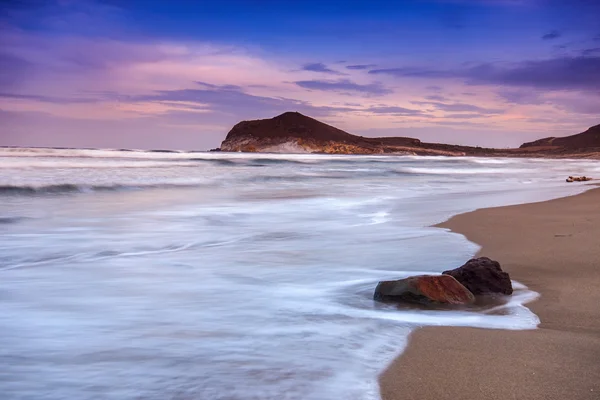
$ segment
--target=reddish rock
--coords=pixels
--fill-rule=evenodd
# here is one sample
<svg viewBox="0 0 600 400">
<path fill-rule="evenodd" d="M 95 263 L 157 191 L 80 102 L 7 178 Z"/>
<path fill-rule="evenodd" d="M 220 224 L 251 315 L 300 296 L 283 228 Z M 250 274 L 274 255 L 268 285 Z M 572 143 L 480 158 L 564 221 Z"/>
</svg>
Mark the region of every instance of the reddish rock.
<svg viewBox="0 0 600 400">
<path fill-rule="evenodd" d="M 382 281 L 377 285 L 374 295 L 374 299 L 380 301 L 390 301 L 449 304 L 470 304 L 474 302 L 474 295 L 455 279 L 449 275 L 432 276 L 426 275 L 420 275 L 394 281 Z"/>
<path fill-rule="evenodd" d="M 443 272 L 443 274 L 448 275 L 453 277 L 475 295 L 490 294 L 499 293 L 509 295 L 513 293 L 513 290 L 509 274 L 502 270 L 499 263 L 486 257 L 482 257 L 472 259 L 459 268 Z"/>
</svg>

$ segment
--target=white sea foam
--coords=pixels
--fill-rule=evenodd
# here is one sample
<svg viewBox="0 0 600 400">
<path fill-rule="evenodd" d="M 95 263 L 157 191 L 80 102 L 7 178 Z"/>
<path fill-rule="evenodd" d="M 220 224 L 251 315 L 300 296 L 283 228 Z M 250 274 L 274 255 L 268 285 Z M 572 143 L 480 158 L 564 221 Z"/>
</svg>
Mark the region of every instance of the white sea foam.
<svg viewBox="0 0 600 400">
<path fill-rule="evenodd" d="M 473 326 L 500 329 L 534 329 L 540 320 L 525 306 L 538 295 L 514 281 L 515 295 L 505 304 L 470 310 L 432 310 L 400 309 L 371 301 L 376 281 L 437 272 L 460 265 L 479 249 L 460 235 L 428 226 L 456 214 L 482 207 L 543 200 L 584 191 L 586 186 L 564 184 L 565 175 L 600 173 L 597 162 L 430 157 L 334 156 L 313 155 L 125 152 L 104 150 L 4 149 L 0 149 L 0 220 L 0 301 L 0 365 L 5 366 L 0 384 L 3 399 L 60 399 L 64 398 L 147 399 L 378 399 L 377 375 L 406 345 L 409 332 L 423 325 Z"/>
</svg>

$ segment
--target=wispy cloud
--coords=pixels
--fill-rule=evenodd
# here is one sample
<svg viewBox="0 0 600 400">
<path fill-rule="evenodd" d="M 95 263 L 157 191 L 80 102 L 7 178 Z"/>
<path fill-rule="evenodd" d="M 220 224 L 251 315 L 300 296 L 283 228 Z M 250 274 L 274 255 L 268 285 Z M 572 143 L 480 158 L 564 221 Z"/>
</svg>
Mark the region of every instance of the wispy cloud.
<svg viewBox="0 0 600 400">
<path fill-rule="evenodd" d="M 347 69 L 352 70 L 365 70 L 374 68 L 378 65 L 374 64 L 359 64 L 357 65 L 350 65 L 346 66 Z"/>
<path fill-rule="evenodd" d="M 526 90 L 521 90 L 517 89 L 515 90 L 501 90 L 497 92 L 497 95 L 504 100 L 509 103 L 515 104 L 530 105 L 538 105 L 543 104 L 548 102 L 547 99 L 544 99 L 541 93 L 536 91 Z"/>
<path fill-rule="evenodd" d="M 196 81 L 195 83 L 207 89 L 218 91 L 238 91 L 238 92 L 242 91 L 242 87 L 238 85 L 224 84 L 226 85 L 217 85 L 204 82 L 200 81 Z"/>
<path fill-rule="evenodd" d="M 365 110 L 365 111 L 376 114 L 380 114 L 400 116 L 414 116 L 425 115 L 422 111 L 418 110 L 395 106 L 374 106 Z"/>
<path fill-rule="evenodd" d="M 445 103 L 429 101 L 413 101 L 410 103 L 417 105 L 428 105 L 432 106 L 438 110 L 450 112 L 475 112 L 481 114 L 500 114 L 505 111 L 501 109 L 491 109 L 478 106 L 470 104 L 462 103 L 454 102 L 456 103 Z"/>
<path fill-rule="evenodd" d="M 314 80 L 296 81 L 295 84 L 302 88 L 321 91 L 346 92 L 352 92 L 370 95 L 384 95 L 394 93 L 391 89 L 385 87 L 380 83 L 378 82 L 366 84 L 362 84 L 356 83 L 347 79 L 342 79 L 340 80 Z"/>
<path fill-rule="evenodd" d="M 336 71 L 330 68 L 326 65 L 322 63 L 310 63 L 302 66 L 301 70 L 306 71 L 316 72 L 335 75 L 344 75 L 344 74 L 338 71 Z"/>
<path fill-rule="evenodd" d="M 519 62 L 511 65 L 481 64 L 466 69 L 440 69 L 429 67 L 404 67 L 370 70 L 369 74 L 384 74 L 399 77 L 438 79 L 453 78 L 463 78 L 467 84 L 476 85 L 483 85 L 488 84 L 527 87 L 533 87 L 548 90 L 572 90 L 597 91 L 600 87 L 600 56 L 576 57 L 565 56 L 551 59 Z"/>
<path fill-rule="evenodd" d="M 8 93 L 0 92 L 0 98 L 4 98 L 22 100 L 32 100 L 45 103 L 66 104 L 99 103 L 101 100 L 97 98 L 68 97 L 61 97 L 38 95 L 18 94 L 12 93 Z"/>
<path fill-rule="evenodd" d="M 557 31 L 558 30 L 554 30 L 542 35 L 541 39 L 542 38 L 544 40 L 553 40 L 558 38 L 562 36 L 561 32 Z"/>
<path fill-rule="evenodd" d="M 595 47 L 597 48 L 591 48 L 583 50 L 581 54 L 583 55 L 581 56 L 587 57 L 596 55 L 600 55 L 600 47 Z"/>
<path fill-rule="evenodd" d="M 238 87 L 229 85 L 216 85 L 201 83 L 207 88 L 199 89 L 159 90 L 151 94 L 132 96 L 124 96 L 120 99 L 130 102 L 172 102 L 180 102 L 184 107 L 189 103 L 200 105 L 207 110 L 235 115 L 240 118 L 252 118 L 272 116 L 287 111 L 298 111 L 317 116 L 326 116 L 333 113 L 354 110 L 347 107 L 323 106 L 315 106 L 308 102 L 288 98 L 259 96 L 246 93 Z"/>
<path fill-rule="evenodd" d="M 446 97 L 439 95 L 428 95 L 430 96 L 426 96 L 424 97 L 428 100 L 437 101 L 446 101 L 447 99 Z"/>
<path fill-rule="evenodd" d="M 455 119 L 473 119 L 485 117 L 488 115 L 476 113 L 466 113 L 464 114 L 448 114 L 444 116 L 444 118 Z"/>
</svg>

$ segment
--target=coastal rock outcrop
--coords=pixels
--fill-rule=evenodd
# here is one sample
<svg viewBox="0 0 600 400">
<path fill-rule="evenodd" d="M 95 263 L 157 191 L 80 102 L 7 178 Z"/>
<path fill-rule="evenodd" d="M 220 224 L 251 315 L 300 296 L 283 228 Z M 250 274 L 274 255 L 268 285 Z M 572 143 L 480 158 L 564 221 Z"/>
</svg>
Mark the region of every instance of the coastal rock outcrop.
<svg viewBox="0 0 600 400">
<path fill-rule="evenodd" d="M 356 154 L 378 154 L 443 156 L 514 157 L 600 158 L 600 124 L 583 133 L 563 138 L 548 138 L 524 144 L 519 149 L 497 149 L 437 143 L 426 143 L 416 138 L 404 137 L 365 137 L 352 134 L 297 112 L 286 112 L 275 117 L 267 119 L 240 121 L 230 130 L 219 149 L 225 152 L 297 153 Z"/>
<path fill-rule="evenodd" d="M 470 260 L 462 266 L 452 270 L 444 271 L 443 274 L 453 277 L 475 295 L 498 294 L 511 295 L 513 290 L 509 274 L 503 271 L 499 263 L 487 257 L 478 257 Z"/>
<path fill-rule="evenodd" d="M 592 180 L 592 178 L 584 176 L 579 177 L 575 176 L 569 176 L 566 180 L 566 182 L 583 182 Z"/>
<path fill-rule="evenodd" d="M 600 148 L 600 125 L 596 125 L 579 134 L 562 137 L 551 137 L 540 139 L 535 141 L 522 144 L 520 148 L 545 147 L 559 147 L 571 149 Z"/>
<path fill-rule="evenodd" d="M 227 152 L 262 152 L 285 153 L 315 153 L 338 154 L 378 154 L 464 156 L 470 151 L 468 147 L 451 145 L 426 144 L 415 138 L 405 137 L 366 137 L 354 135 L 337 128 L 296 112 L 287 112 L 273 118 L 240 122 L 232 128 L 220 146 L 221 150 Z"/>
<path fill-rule="evenodd" d="M 475 300 L 473 295 L 469 290 L 450 275 L 430 276 L 432 275 L 421 275 L 393 281 L 383 281 L 379 282 L 375 290 L 374 299 L 378 301 L 386 301 L 428 303 L 455 304 L 461 305 L 472 304 Z"/>
<path fill-rule="evenodd" d="M 230 131 L 220 147 L 222 151 L 293 153 L 361 154 L 379 154 L 388 153 L 415 154 L 409 146 L 417 146 L 421 143 L 418 139 L 399 137 L 391 138 L 368 138 L 351 134 L 337 128 L 296 112 L 287 112 L 270 119 L 243 121 L 235 125 Z"/>
</svg>

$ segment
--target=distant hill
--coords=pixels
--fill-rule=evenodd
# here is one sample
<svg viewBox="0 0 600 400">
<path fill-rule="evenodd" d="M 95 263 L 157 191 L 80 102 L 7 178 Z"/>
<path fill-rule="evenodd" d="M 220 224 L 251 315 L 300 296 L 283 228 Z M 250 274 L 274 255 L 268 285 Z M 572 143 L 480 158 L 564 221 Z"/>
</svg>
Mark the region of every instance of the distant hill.
<svg viewBox="0 0 600 400">
<path fill-rule="evenodd" d="M 415 155 L 472 156 L 545 157 L 600 157 L 600 135 L 600 125 L 592 128 L 581 134 L 563 138 L 549 138 L 524 144 L 518 149 L 497 149 L 422 142 L 418 139 L 406 137 L 387 137 L 371 138 L 354 135 L 297 112 L 287 112 L 270 119 L 243 121 L 235 125 L 227 135 L 220 148 L 221 151 L 232 152 L 299 153 L 355 154 L 392 154 Z"/>
<path fill-rule="evenodd" d="M 317 151 L 323 146 L 336 144 L 343 145 L 348 149 L 352 148 L 359 149 L 367 153 L 379 152 L 382 144 L 402 146 L 417 146 L 421 142 L 417 139 L 400 137 L 394 138 L 368 138 L 351 134 L 297 112 L 287 112 L 270 119 L 243 121 L 235 125 L 228 134 L 221 147 L 221 151 L 251 151 L 265 147 L 274 149 L 278 147 L 291 149 L 295 147 L 299 151 Z"/>
<path fill-rule="evenodd" d="M 522 144 L 519 148 L 544 147 L 550 146 L 555 147 L 562 147 L 568 149 L 585 149 L 600 148 L 600 125 L 596 125 L 581 133 L 564 137 L 551 137 L 540 139 L 535 141 Z"/>
<path fill-rule="evenodd" d="M 441 155 L 464 155 L 460 150 L 456 151 L 445 149 L 424 149 L 419 139 L 404 137 L 391 137 L 371 138 L 354 135 L 297 112 L 287 112 L 270 119 L 243 121 L 234 126 L 221 144 L 221 151 L 296 153 L 360 154 L 381 154 L 385 153 L 406 154 Z"/>
</svg>

